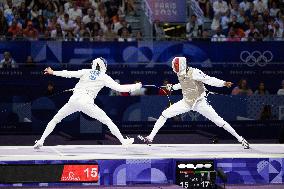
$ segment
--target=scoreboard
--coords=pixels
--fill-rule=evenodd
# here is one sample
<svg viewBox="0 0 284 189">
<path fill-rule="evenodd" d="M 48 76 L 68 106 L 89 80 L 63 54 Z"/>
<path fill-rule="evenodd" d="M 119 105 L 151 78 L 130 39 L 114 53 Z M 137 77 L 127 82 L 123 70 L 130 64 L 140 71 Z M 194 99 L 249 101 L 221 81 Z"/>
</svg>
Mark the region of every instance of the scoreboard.
<svg viewBox="0 0 284 189">
<path fill-rule="evenodd" d="M 203 188 L 207 189 L 211 189 L 215 188 L 216 173 L 214 169 L 214 161 L 212 160 L 194 160 L 190 161 L 186 160 L 187 161 L 176 161 L 176 184 L 183 187 L 183 188 L 194 189 Z"/>
<path fill-rule="evenodd" d="M 99 168 L 97 164 L 13 164 L 2 164 L 0 167 L 0 183 L 49 183 L 72 182 L 98 182 L 99 176 Z"/>
</svg>

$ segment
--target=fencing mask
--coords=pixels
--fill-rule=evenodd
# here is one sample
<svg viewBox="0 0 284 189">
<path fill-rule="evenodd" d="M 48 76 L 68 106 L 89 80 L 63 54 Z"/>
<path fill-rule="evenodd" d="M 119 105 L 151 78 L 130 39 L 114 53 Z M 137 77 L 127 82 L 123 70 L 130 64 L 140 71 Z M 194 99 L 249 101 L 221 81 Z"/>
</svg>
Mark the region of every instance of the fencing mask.
<svg viewBox="0 0 284 189">
<path fill-rule="evenodd" d="M 185 57 L 175 57 L 172 62 L 172 68 L 175 73 L 179 75 L 182 74 L 184 74 L 186 70 L 187 66 L 186 59 Z"/>
<path fill-rule="evenodd" d="M 97 58 L 92 61 L 92 68 L 93 70 L 97 70 L 104 73 L 107 71 L 107 62 L 104 58 L 100 57 L 101 58 Z"/>
</svg>

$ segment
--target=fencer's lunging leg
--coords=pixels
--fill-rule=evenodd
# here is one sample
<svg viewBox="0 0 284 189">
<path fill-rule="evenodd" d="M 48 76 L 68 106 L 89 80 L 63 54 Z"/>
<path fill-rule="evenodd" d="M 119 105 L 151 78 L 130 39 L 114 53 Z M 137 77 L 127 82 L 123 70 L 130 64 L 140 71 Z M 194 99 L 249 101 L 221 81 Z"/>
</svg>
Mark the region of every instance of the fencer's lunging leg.
<svg viewBox="0 0 284 189">
<path fill-rule="evenodd" d="M 166 122 L 168 118 L 167 118 L 162 114 L 156 122 L 152 131 L 148 137 L 147 138 L 148 140 L 153 141 L 153 139 L 161 128 L 165 123 Z"/>
<path fill-rule="evenodd" d="M 89 104 L 85 106 L 82 112 L 93 118 L 97 119 L 97 120 L 106 125 L 107 125 L 110 130 L 111 133 L 118 138 L 121 143 L 124 144 L 129 143 L 129 144 L 134 142 L 134 139 L 130 141 L 126 139 L 124 139 L 120 131 L 116 125 L 113 122 L 106 114 L 105 112 L 96 105 L 94 104 Z"/>
<path fill-rule="evenodd" d="M 154 141 L 153 140 L 155 136 L 161 128 L 165 123 L 168 118 L 171 118 L 177 115 L 190 111 L 190 108 L 188 104 L 182 99 L 168 108 L 162 112 L 162 114 L 156 122 L 152 131 L 149 136 L 145 137 L 150 141 Z"/>
<path fill-rule="evenodd" d="M 53 118 L 48 124 L 40 140 L 40 141 L 44 142 L 47 137 L 54 129 L 57 124 L 61 122 L 61 120 L 68 116 L 76 111 L 73 106 L 69 103 L 68 103 L 64 105 Z"/>
<path fill-rule="evenodd" d="M 204 99 L 197 103 L 193 110 L 197 111 L 198 112 L 203 115 L 203 116 L 207 118 L 217 125 L 217 126 L 222 127 L 227 131 L 233 135 L 239 142 L 242 142 L 243 138 L 239 135 L 238 134 L 229 124 L 220 117 L 212 107 L 212 106 L 208 104 L 208 102 Z"/>
<path fill-rule="evenodd" d="M 68 103 L 63 106 L 53 118 L 48 124 L 40 140 L 35 141 L 34 149 L 40 149 L 43 145 L 45 140 L 51 133 L 54 129 L 57 124 L 63 119 L 69 115 L 75 112 L 76 111 L 75 109 L 69 101 Z"/>
</svg>

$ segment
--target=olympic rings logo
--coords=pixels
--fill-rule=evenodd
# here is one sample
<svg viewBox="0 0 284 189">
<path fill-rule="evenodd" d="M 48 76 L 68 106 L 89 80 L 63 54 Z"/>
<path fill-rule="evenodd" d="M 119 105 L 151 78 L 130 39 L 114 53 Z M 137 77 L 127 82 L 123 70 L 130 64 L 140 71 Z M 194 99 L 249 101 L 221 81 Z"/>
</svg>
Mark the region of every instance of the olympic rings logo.
<svg viewBox="0 0 284 189">
<path fill-rule="evenodd" d="M 272 61 L 274 57 L 271 51 L 265 51 L 262 53 L 259 51 L 254 51 L 251 53 L 248 51 L 242 51 L 240 55 L 240 60 L 243 62 L 247 63 L 248 66 L 253 66 L 257 63 L 260 66 L 264 66 L 268 63 Z"/>
</svg>

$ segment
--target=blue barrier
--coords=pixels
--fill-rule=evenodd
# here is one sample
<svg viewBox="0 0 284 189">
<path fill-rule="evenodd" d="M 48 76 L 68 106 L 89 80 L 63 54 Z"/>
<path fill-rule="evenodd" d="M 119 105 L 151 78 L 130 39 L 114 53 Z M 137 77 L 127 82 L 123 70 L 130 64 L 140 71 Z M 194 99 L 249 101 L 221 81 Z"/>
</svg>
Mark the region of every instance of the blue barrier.
<svg viewBox="0 0 284 189">
<path fill-rule="evenodd" d="M 25 62 L 28 55 L 31 55 L 37 63 L 74 63 L 79 64 L 89 62 L 95 57 L 102 56 L 109 60 L 109 64 L 145 62 L 169 63 L 174 56 L 185 56 L 192 62 L 206 63 L 223 62 L 241 62 L 252 65 L 273 62 L 284 62 L 284 57 L 281 50 L 284 48 L 284 42 L 225 42 L 221 43 L 203 42 L 176 42 L 172 41 L 158 42 L 129 42 L 124 43 L 118 42 L 70 42 L 48 41 L 38 41 L 34 42 L 24 41 L 12 41 L 7 42 L 1 42 L 0 47 L 0 54 L 3 55 L 4 51 L 10 51 L 16 62 Z"/>
<path fill-rule="evenodd" d="M 168 107 L 168 99 L 164 96 L 119 97 L 99 96 L 94 102 L 101 108 L 116 122 L 147 121 L 151 118 L 157 118 L 161 115 L 162 111 Z M 208 98 L 209 103 L 212 105 L 218 114 L 228 121 L 236 121 L 238 117 L 248 118 L 254 120 L 260 120 L 261 111 L 262 111 L 265 105 L 270 105 L 272 114 L 270 118 L 276 120 L 280 117 L 283 121 L 284 115 L 283 110 L 279 110 L 284 107 L 284 96 L 276 96 L 274 95 L 262 97 L 258 96 L 247 97 L 215 95 L 210 95 Z M 0 103 L 0 109 L 6 109 L 7 111 L 0 113 L 1 117 L 0 124 L 24 122 L 27 120 L 33 124 L 36 130 L 42 130 L 48 122 L 63 105 L 67 102 L 70 95 L 66 94 L 55 98 L 41 97 L 23 106 L 24 102 L 24 97 L 21 102 L 21 99 L 12 97 L 10 99 L 6 99 Z M 191 112 L 193 111 L 181 115 L 172 120 L 181 122 L 196 121 L 208 121 L 208 120 L 196 112 Z M 80 125 L 81 119 L 95 121 L 82 114 L 76 113 L 62 121 L 69 125 L 69 128 L 72 125 Z M 177 96 L 171 96 L 171 100 L 175 102 L 183 98 L 178 94 Z"/>
</svg>

